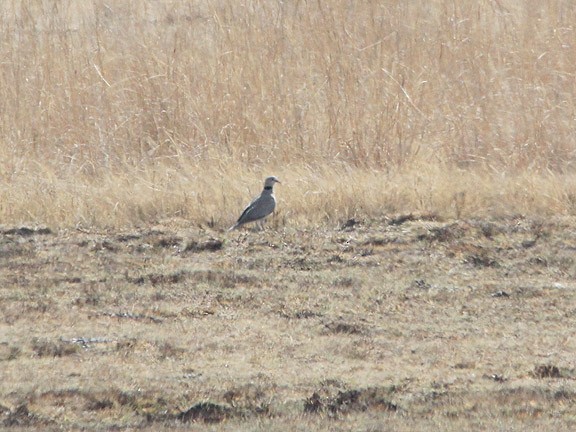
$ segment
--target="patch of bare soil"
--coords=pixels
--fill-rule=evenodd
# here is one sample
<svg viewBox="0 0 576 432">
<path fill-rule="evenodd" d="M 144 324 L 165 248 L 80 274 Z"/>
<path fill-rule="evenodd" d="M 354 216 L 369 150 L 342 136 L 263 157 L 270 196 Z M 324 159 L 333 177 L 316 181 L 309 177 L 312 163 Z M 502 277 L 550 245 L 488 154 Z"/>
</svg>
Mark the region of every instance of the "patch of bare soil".
<svg viewBox="0 0 576 432">
<path fill-rule="evenodd" d="M 198 229 L 176 230 L 167 226 L 123 232 L 57 231 L 42 227 L 1 227 L 0 234 L 0 423 L 4 429 L 101 429 L 166 430 L 207 425 L 218 430 L 330 429 L 336 421 L 344 429 L 369 429 L 385 420 L 394 430 L 485 430 L 507 425 L 510 430 L 572 430 L 576 425 L 575 353 L 576 349 L 576 233 L 574 219 L 533 220 L 520 217 L 494 220 L 442 221 L 432 215 L 409 214 L 378 221 L 350 219 L 334 229 L 218 232 Z"/>
</svg>

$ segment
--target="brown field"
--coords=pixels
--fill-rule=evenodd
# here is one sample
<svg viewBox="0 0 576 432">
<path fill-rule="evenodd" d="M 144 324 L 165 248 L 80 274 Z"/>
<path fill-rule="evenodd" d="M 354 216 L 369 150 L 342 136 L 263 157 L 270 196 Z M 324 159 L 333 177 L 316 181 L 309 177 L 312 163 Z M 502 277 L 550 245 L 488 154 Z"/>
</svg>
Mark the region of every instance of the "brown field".
<svg viewBox="0 0 576 432">
<path fill-rule="evenodd" d="M 576 249 L 576 96 L 575 3 L 571 1 L 429 1 L 425 2 L 168 0 L 6 0 L 0 8 L 0 429 L 41 430 L 379 430 L 547 430 L 570 431 L 576 428 L 575 301 Z M 264 232 L 225 232 L 268 175 L 279 176 L 277 212 Z"/>
<path fill-rule="evenodd" d="M 169 217 L 185 218 L 195 224 L 210 223 L 222 228 L 230 225 L 240 206 L 259 189 L 263 178 L 274 173 L 284 182 L 281 211 L 287 225 L 307 227 L 339 223 L 352 217 L 377 218 L 389 213 L 431 212 L 448 217 L 574 214 L 576 205 L 576 136 L 573 129 L 576 116 L 576 51 L 573 46 L 576 5 L 571 1 L 472 1 L 384 2 L 262 1 L 258 2 L 155 0 L 74 1 L 70 0 L 8 0 L 0 4 L 0 160 L 0 221 L 7 224 L 36 223 L 52 226 L 115 228 L 146 225 Z"/>
<path fill-rule="evenodd" d="M 230 234 L 188 228 L 185 223 L 114 232 L 49 231 L 45 229 L 3 229 L 1 249 L 0 416 L 3 426 L 37 429 L 204 430 L 315 430 L 543 430 L 570 431 L 576 427 L 575 312 L 576 272 L 574 219 L 537 220 L 518 217 L 513 219 L 444 221 L 428 216 L 363 221 L 338 229 L 271 229 L 263 233 L 237 232 Z"/>
</svg>

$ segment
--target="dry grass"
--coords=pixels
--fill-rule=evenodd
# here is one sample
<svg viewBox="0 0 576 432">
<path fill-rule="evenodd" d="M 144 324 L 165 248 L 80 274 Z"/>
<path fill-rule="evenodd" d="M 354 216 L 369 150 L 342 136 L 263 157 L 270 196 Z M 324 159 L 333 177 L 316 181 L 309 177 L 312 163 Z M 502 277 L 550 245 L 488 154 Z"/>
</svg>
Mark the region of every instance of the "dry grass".
<svg viewBox="0 0 576 432">
<path fill-rule="evenodd" d="M 0 280 L 0 426 L 46 430 L 101 430 L 109 428 L 136 430 L 287 430 L 574 430 L 576 415 L 574 313 L 576 264 L 572 245 L 575 240 L 574 219 L 534 220 L 520 218 L 495 221 L 436 221 L 412 216 L 385 221 L 364 221 L 341 230 L 272 230 L 257 235 L 240 233 L 221 242 L 218 232 L 162 226 L 151 229 L 94 233 L 36 231 L 29 229 L 2 229 Z"/>
<path fill-rule="evenodd" d="M 9 0 L 0 2 L 0 274 L 0 428 L 59 430 L 398 430 L 545 430 L 572 431 L 576 426 L 574 311 L 576 178 L 574 4 L 568 1 L 395 2 L 107 0 Z M 278 175 L 278 210 L 266 232 L 224 234 L 248 198 L 259 192 L 264 176 Z"/>
<path fill-rule="evenodd" d="M 573 35 L 576 7 L 566 0 L 527 5 L 517 1 L 408 4 L 296 2 L 238 3 L 225 1 L 102 1 L 10 0 L 1 3 L 0 86 L 0 155 L 3 160 L 0 217 L 7 223 L 28 221 L 60 226 L 117 226 L 138 225 L 177 216 L 199 223 L 227 227 L 248 193 L 256 193 L 264 176 L 274 173 L 287 182 L 282 194 L 285 222 L 312 226 L 356 214 L 379 215 L 392 210 L 433 212 L 460 216 L 493 213 L 573 213 L 576 190 L 572 170 L 576 155 L 573 128 L 575 92 Z"/>
</svg>

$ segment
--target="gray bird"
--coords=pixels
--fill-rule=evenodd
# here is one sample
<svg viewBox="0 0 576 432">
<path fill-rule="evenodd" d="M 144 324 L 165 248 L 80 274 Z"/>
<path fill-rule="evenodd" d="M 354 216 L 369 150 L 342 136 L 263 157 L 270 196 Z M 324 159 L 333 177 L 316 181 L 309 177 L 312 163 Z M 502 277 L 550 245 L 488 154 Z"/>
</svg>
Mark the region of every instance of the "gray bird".
<svg viewBox="0 0 576 432">
<path fill-rule="evenodd" d="M 272 176 L 265 179 L 263 192 L 249 204 L 242 213 L 235 224 L 228 230 L 230 231 L 236 229 L 249 222 L 260 221 L 261 228 L 263 225 L 264 219 L 274 211 L 276 202 L 273 192 L 273 185 L 280 182 L 276 177 Z"/>
</svg>

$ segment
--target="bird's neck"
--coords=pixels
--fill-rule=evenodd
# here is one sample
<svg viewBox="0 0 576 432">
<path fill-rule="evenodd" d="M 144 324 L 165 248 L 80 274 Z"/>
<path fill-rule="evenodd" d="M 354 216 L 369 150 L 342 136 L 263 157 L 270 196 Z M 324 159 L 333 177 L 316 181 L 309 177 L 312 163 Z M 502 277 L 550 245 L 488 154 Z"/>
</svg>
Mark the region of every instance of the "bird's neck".
<svg viewBox="0 0 576 432">
<path fill-rule="evenodd" d="M 272 191 L 273 187 L 271 186 L 267 186 L 263 188 L 265 189 L 264 190 L 268 191 Z"/>
</svg>

